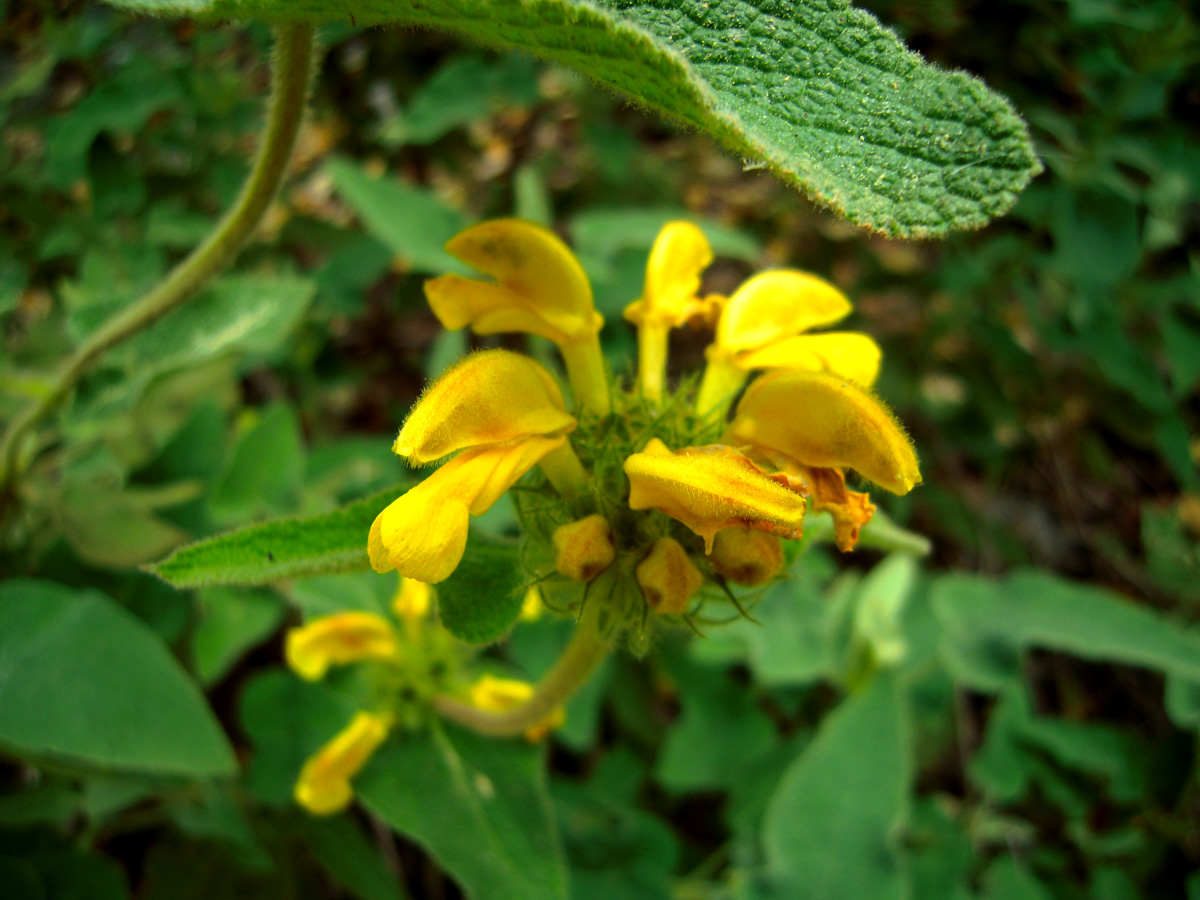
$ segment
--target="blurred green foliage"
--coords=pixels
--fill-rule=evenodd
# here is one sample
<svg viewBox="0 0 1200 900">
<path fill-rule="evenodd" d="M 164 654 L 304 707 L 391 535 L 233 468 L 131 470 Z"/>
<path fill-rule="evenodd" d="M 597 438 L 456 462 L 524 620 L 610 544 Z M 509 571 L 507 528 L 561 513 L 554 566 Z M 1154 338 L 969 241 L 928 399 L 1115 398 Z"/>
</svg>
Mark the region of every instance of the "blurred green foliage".
<svg viewBox="0 0 1200 900">
<path fill-rule="evenodd" d="M 0 557 L 0 885 L 13 897 L 272 897 L 879 898 L 1200 898 L 1200 802 L 1195 746 L 1200 723 L 1198 384 L 1200 380 L 1200 43 L 1195 12 L 1169 1 L 864 2 L 932 62 L 980 75 L 1027 116 L 1046 169 L 1005 220 L 941 243 L 899 244 L 857 233 L 695 135 L 683 135 L 562 71 L 422 33 L 327 27 L 321 77 L 286 191 L 231 274 L 104 360 L 48 432 Z M 325 821 L 302 815 L 290 800 L 298 768 L 353 710 L 351 678 L 309 685 L 281 668 L 283 626 L 341 609 L 382 610 L 396 582 L 361 570 L 366 526 L 402 474 L 388 444 L 420 386 L 469 344 L 440 331 L 420 296 L 423 277 L 452 267 L 440 244 L 465 222 L 511 213 L 559 226 L 593 278 L 613 370 L 629 370 L 636 343 L 618 312 L 640 292 L 645 254 L 660 223 L 683 215 L 703 225 L 720 257 L 705 286 L 724 291 L 761 265 L 798 265 L 833 279 L 855 299 L 860 326 L 886 348 L 881 391 L 913 431 L 926 485 L 886 509 L 934 543 L 929 561 L 865 550 L 841 558 L 814 542 L 791 563 L 792 579 L 752 596 L 755 619 L 665 638 L 642 659 L 615 654 L 568 707 L 568 724 L 548 748 L 482 739 L 451 727 L 389 744 L 361 778 L 362 808 Z M 238 190 L 261 118 L 268 31 L 131 18 L 89 3 L 0 4 L 0 419 L 45 391 L 57 360 L 111 312 L 134 299 L 205 234 Z M 546 671 L 571 629 L 549 618 L 522 624 L 490 653 L 497 668 L 532 678 Z M 252 526 L 175 556 L 158 571 L 194 587 L 179 591 L 140 570 L 180 544 Z M 702 345 L 684 333 L 671 348 L 678 374 L 699 364 Z M 501 503 L 481 523 L 502 548 L 516 520 Z M 307 520 L 325 526 L 312 546 L 273 551 Z M 263 588 L 213 583 L 232 558 Z"/>
</svg>

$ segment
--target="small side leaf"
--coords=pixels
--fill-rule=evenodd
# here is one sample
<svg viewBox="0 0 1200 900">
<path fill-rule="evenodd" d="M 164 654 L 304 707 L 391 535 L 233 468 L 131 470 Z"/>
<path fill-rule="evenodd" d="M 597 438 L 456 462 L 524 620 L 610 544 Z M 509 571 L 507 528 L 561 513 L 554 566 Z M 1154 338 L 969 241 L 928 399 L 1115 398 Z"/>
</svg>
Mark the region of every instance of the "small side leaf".
<svg viewBox="0 0 1200 900">
<path fill-rule="evenodd" d="M 406 489 L 407 485 L 398 484 L 335 511 L 315 516 L 279 519 L 239 529 L 183 547 L 161 562 L 146 568 L 178 589 L 223 584 L 258 585 L 285 579 L 369 568 L 366 546 L 370 526 L 380 511 Z"/>
<path fill-rule="evenodd" d="M 439 617 L 446 628 L 457 637 L 470 643 L 486 643 L 500 638 L 518 618 L 524 598 L 524 576 L 515 544 L 487 537 L 475 530 L 471 535 L 467 552 L 453 574 L 436 588 Z"/>
</svg>

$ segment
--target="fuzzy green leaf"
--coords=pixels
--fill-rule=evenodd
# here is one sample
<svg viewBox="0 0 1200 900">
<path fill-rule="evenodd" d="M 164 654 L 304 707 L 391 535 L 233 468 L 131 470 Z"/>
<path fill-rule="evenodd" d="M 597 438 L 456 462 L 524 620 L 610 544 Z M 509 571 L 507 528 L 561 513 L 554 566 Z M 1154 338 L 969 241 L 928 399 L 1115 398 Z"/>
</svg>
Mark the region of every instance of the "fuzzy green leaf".
<svg viewBox="0 0 1200 900">
<path fill-rule="evenodd" d="M 567 900 L 565 863 L 545 783 L 543 752 L 522 741 L 500 741 L 450 727 L 444 730 L 392 740 L 380 750 L 354 784 L 362 803 L 391 826 L 420 844 L 457 880 L 468 900 Z"/>
<path fill-rule="evenodd" d="M 466 554 L 452 575 L 437 586 L 438 615 L 445 627 L 459 639 L 472 643 L 486 643 L 500 638 L 518 618 L 524 598 L 524 575 L 519 558 L 517 545 L 488 538 L 476 531 L 471 537 Z"/>
<path fill-rule="evenodd" d="M 489 46 L 515 48 L 575 69 L 684 125 L 706 131 L 752 166 L 761 166 L 858 225 L 893 236 L 919 237 L 979 226 L 1008 209 L 1039 167 L 1024 124 L 1006 100 L 966 73 L 944 71 L 926 64 L 869 14 L 851 8 L 846 0 L 806 0 L 802 3 L 753 0 L 354 0 L 112 0 L 115 6 L 142 13 L 197 16 L 209 19 L 256 18 L 272 22 L 357 22 L 363 25 L 393 24 L 443 29 Z"/>
<path fill-rule="evenodd" d="M 0 586 L 0 744 L 23 755 L 48 756 L 107 768 L 196 777 L 230 775 L 238 769 L 233 751 L 202 694 L 160 639 L 141 621 L 100 592 L 74 590 L 52 582 L 14 579 Z"/>
<path fill-rule="evenodd" d="M 279 519 L 239 529 L 183 547 L 161 562 L 146 568 L 179 589 L 224 584 L 264 584 L 284 579 L 369 568 L 366 546 L 370 526 L 380 511 L 406 489 L 407 485 L 398 485 L 371 495 L 340 509 L 316 516 Z"/>
</svg>

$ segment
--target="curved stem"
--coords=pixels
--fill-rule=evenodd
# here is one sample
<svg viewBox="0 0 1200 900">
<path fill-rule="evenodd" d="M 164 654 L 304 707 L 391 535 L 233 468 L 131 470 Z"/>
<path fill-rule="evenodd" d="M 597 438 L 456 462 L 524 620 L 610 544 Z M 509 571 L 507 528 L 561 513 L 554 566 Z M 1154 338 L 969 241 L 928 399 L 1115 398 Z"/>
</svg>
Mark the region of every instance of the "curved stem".
<svg viewBox="0 0 1200 900">
<path fill-rule="evenodd" d="M 586 681 L 610 649 L 611 642 L 600 634 L 595 615 L 588 615 L 585 608 L 584 618 L 577 627 L 570 642 L 552 668 L 537 685 L 532 696 L 523 704 L 501 712 L 484 710 L 449 695 L 437 695 L 433 701 L 434 709 L 443 717 L 486 735 L 504 737 L 521 735 L 540 723 L 558 707 L 567 701 Z"/>
<path fill-rule="evenodd" d="M 0 446 L 0 499 L 7 495 L 20 467 L 24 438 L 67 399 L 72 388 L 104 353 L 141 331 L 195 295 L 213 277 L 226 269 L 247 243 L 277 191 L 284 174 L 304 112 L 313 70 L 313 28 L 309 25 L 288 25 L 277 29 L 268 118 L 255 164 L 236 202 L 211 233 L 155 287 L 104 324 L 81 345 L 56 374 L 48 391 L 12 421 Z"/>
</svg>

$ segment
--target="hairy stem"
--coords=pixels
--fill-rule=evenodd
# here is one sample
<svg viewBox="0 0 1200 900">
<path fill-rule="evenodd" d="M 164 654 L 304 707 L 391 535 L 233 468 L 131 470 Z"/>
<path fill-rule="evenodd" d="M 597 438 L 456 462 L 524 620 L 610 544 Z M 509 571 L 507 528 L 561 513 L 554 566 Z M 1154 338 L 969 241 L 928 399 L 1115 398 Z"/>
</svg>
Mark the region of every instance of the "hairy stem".
<svg viewBox="0 0 1200 900">
<path fill-rule="evenodd" d="M 82 344 L 55 375 L 48 390 L 11 422 L 0 445 L 0 507 L 9 495 L 21 468 L 25 438 L 66 400 L 75 384 L 107 351 L 129 339 L 195 295 L 212 278 L 227 268 L 246 244 L 278 190 L 304 113 L 313 69 L 313 28 L 309 25 L 287 25 L 277 29 L 268 118 L 255 163 L 237 201 L 208 236 L 155 287 L 104 324 Z"/>
<path fill-rule="evenodd" d="M 602 636 L 597 626 L 595 615 L 588 615 L 585 608 L 584 618 L 577 627 L 570 642 L 552 668 L 537 685 L 531 697 L 521 705 L 499 712 L 481 709 L 449 695 L 437 695 L 433 701 L 435 710 L 443 717 L 486 735 L 501 737 L 519 736 L 539 724 L 559 706 L 566 702 L 586 681 L 610 649 L 611 641 Z"/>
</svg>

